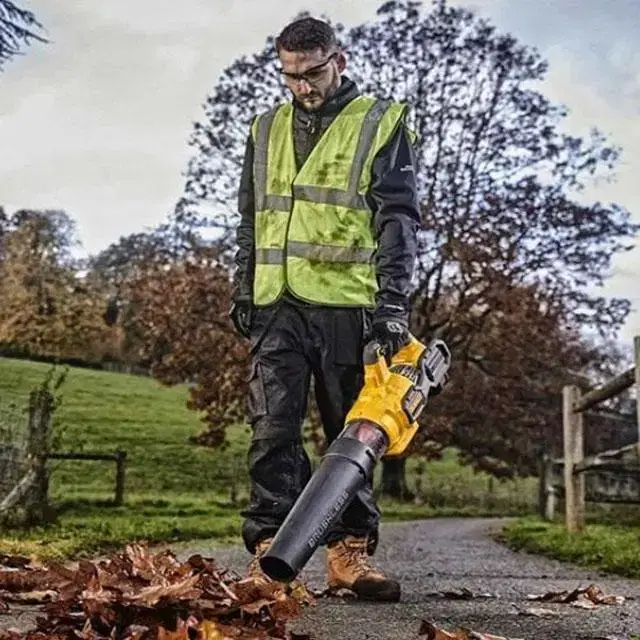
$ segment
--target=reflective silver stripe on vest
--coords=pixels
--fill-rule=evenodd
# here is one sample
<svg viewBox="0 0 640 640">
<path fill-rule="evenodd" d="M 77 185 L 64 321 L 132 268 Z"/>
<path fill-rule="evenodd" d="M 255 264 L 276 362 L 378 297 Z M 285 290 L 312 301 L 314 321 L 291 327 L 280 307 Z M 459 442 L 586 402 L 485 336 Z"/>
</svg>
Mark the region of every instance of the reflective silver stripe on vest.
<svg viewBox="0 0 640 640">
<path fill-rule="evenodd" d="M 364 210 L 368 208 L 365 196 L 357 191 L 367 157 L 381 120 L 391 103 L 385 100 L 378 100 L 373 104 L 364 118 L 348 180 L 348 187 L 346 191 L 340 189 L 303 185 L 293 185 L 293 194 L 296 199 L 314 203 L 325 204 L 354 209 Z M 271 210 L 289 213 L 293 204 L 291 196 L 267 194 L 267 172 L 269 136 L 277 109 L 273 109 L 258 119 L 256 135 L 254 166 L 254 194 L 256 211 Z"/>
<path fill-rule="evenodd" d="M 351 192 L 337 189 L 313 186 L 299 185 L 293 185 L 293 190 L 295 199 L 314 203 L 325 204 L 340 206 L 352 209 L 367 209 L 367 204 L 365 196 L 357 192 Z"/>
<path fill-rule="evenodd" d="M 360 179 L 363 171 L 367 156 L 372 145 L 379 125 L 386 111 L 389 107 L 391 103 L 386 100 L 377 100 L 368 111 L 364 118 L 351 169 L 349 179 L 348 193 L 357 195 Z"/>
<path fill-rule="evenodd" d="M 259 117 L 256 130 L 255 153 L 253 166 L 254 174 L 254 198 L 256 211 L 261 211 L 267 209 L 266 195 L 267 183 L 268 144 L 271 128 L 278 108 L 274 108 L 267 113 Z"/>
<path fill-rule="evenodd" d="M 255 248 L 255 258 L 256 264 L 282 264 L 284 257 L 284 253 L 282 249 L 274 248 Z"/>
<path fill-rule="evenodd" d="M 349 247 L 330 245 L 317 245 L 300 242 L 290 242 L 287 246 L 287 255 L 293 257 L 299 257 L 311 260 L 336 263 L 356 263 L 365 264 L 371 262 L 374 254 L 374 249 L 358 247 Z M 284 257 L 284 250 L 275 248 L 256 249 L 255 258 L 257 264 L 268 264 L 275 265 L 282 264 Z"/>
<path fill-rule="evenodd" d="M 264 203 L 264 207 L 261 208 L 256 205 L 256 211 L 264 210 L 265 209 L 284 212 L 287 213 L 291 210 L 292 204 L 292 198 L 289 196 L 268 194 L 263 199 Z"/>
<path fill-rule="evenodd" d="M 318 245 L 309 243 L 297 242 L 289 242 L 287 245 L 287 255 L 293 257 L 299 257 L 317 261 L 340 263 L 369 263 L 373 256 L 375 250 L 371 248 L 355 247 L 349 247 L 330 245 Z"/>
</svg>

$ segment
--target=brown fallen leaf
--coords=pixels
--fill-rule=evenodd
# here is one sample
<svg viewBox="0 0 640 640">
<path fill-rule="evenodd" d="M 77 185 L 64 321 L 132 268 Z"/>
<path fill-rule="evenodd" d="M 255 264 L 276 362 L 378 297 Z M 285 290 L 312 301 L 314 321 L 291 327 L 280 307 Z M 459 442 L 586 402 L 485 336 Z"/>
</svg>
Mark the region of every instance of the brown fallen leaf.
<svg viewBox="0 0 640 640">
<path fill-rule="evenodd" d="M 312 592 L 302 581 L 298 581 L 295 587 L 290 588 L 289 594 L 293 599 L 301 604 L 306 605 L 316 605 L 316 600 Z"/>
<path fill-rule="evenodd" d="M 511 638 L 482 633 L 463 628 L 456 629 L 450 632 L 436 626 L 433 623 L 423 620 L 420 628 L 418 634 L 427 636 L 427 640 L 523 640 L 521 639 Z"/>
<path fill-rule="evenodd" d="M 42 604 L 56 599 L 58 592 L 54 590 L 46 590 L 42 591 L 35 591 L 13 592 L 6 591 L 1 594 L 0 600 L 4 600 L 6 602 L 10 602 L 24 604 Z"/>
<path fill-rule="evenodd" d="M 567 603 L 575 599 L 579 594 L 579 590 L 575 590 L 571 592 L 564 590 L 566 591 L 552 592 L 548 592 L 544 594 L 530 594 L 526 596 L 527 600 L 536 601 L 560 603 Z"/>
<path fill-rule="evenodd" d="M 589 610 L 597 609 L 599 605 L 586 598 L 581 598 L 571 603 L 572 607 L 580 608 L 584 609 Z"/>
<path fill-rule="evenodd" d="M 51 576 L 47 571 L 41 570 L 27 570 L 7 569 L 5 570 L 0 570 L 0 590 L 14 592 L 29 591 L 48 586 L 51 581 Z"/>
<path fill-rule="evenodd" d="M 123 632 L 123 640 L 139 640 L 148 633 L 149 627 L 141 625 L 137 625 L 133 624 L 126 628 Z"/>
<path fill-rule="evenodd" d="M 187 600 L 198 599 L 203 592 L 195 587 L 199 577 L 195 575 L 175 583 L 152 585 L 144 587 L 134 594 L 128 594 L 124 599 L 128 602 L 134 604 L 140 604 L 148 607 L 156 605 L 161 599 L 180 600 Z"/>
<path fill-rule="evenodd" d="M 158 626 L 156 638 L 158 640 L 189 640 L 188 630 L 187 625 L 183 621 L 179 621 L 177 625 L 175 630 L 171 631 L 162 626 Z"/>
<path fill-rule="evenodd" d="M 272 614 L 275 618 L 283 621 L 290 620 L 297 618 L 301 613 L 302 606 L 299 602 L 283 593 L 278 596 L 273 604 L 270 608 Z"/>
<path fill-rule="evenodd" d="M 257 614 L 265 607 L 267 607 L 275 602 L 273 599 L 262 598 L 262 599 L 257 600 L 241 605 L 241 609 L 245 612 L 251 614 Z"/>
<path fill-rule="evenodd" d="M 618 605 L 622 604 L 626 600 L 624 596 L 610 595 L 605 595 L 600 588 L 595 585 L 591 584 L 585 590 L 584 594 L 595 604 Z"/>
<path fill-rule="evenodd" d="M 197 630 L 199 634 L 199 640 L 224 640 L 224 636 L 219 627 L 215 622 L 208 620 L 204 620 L 197 626 Z"/>
<path fill-rule="evenodd" d="M 419 636 L 426 636 L 426 640 L 461 640 L 462 636 L 453 634 L 435 626 L 433 623 L 423 620 L 418 633 Z"/>
<path fill-rule="evenodd" d="M 583 608 L 590 608 L 588 602 L 597 605 L 603 604 L 608 605 L 620 605 L 626 600 L 623 596 L 605 595 L 600 588 L 593 584 L 585 588 L 579 588 L 569 591 L 550 592 L 540 595 L 528 595 L 527 599 L 531 601 L 538 601 L 568 604 Z"/>
</svg>

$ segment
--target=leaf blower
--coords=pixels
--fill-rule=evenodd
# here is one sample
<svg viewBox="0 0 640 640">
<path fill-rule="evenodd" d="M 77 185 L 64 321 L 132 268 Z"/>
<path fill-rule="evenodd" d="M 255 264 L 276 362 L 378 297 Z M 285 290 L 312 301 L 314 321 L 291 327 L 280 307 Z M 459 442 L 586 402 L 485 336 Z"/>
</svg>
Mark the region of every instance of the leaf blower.
<svg viewBox="0 0 640 640">
<path fill-rule="evenodd" d="M 388 363 L 379 343 L 372 341 L 366 345 L 363 352 L 364 372 L 364 386 L 346 417 L 344 429 L 327 450 L 318 469 L 307 484 L 278 531 L 266 553 L 259 560 L 262 570 L 273 579 L 284 582 L 292 581 L 303 568 L 357 493 L 372 476 L 376 464 L 382 456 L 398 456 L 406 450 L 418 429 L 417 419 L 426 406 L 429 396 L 439 392 L 447 381 L 451 357 L 449 349 L 442 340 L 434 340 L 426 347 L 411 335 L 409 341 Z"/>
</svg>

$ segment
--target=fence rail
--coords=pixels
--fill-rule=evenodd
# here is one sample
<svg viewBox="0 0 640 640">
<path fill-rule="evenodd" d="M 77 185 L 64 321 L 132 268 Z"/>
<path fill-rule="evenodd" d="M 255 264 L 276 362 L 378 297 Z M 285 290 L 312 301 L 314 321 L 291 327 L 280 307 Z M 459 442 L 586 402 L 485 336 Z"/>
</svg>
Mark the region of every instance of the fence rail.
<svg viewBox="0 0 640 640">
<path fill-rule="evenodd" d="M 116 462 L 116 476 L 114 496 L 114 504 L 117 506 L 122 506 L 124 499 L 125 475 L 125 468 L 127 456 L 127 451 L 118 450 L 112 454 L 83 452 L 51 452 L 44 455 L 44 459 L 69 460 L 111 461 Z"/>
<path fill-rule="evenodd" d="M 540 511 L 542 516 L 549 520 L 553 519 L 559 491 L 555 481 L 557 467 L 563 466 L 563 487 L 565 507 L 565 522 L 568 532 L 577 532 L 584 529 L 586 501 L 640 503 L 640 335 L 634 338 L 634 366 L 602 385 L 583 394 L 577 385 L 568 385 L 563 388 L 563 458 L 544 457 L 540 474 Z M 584 456 L 584 413 L 597 405 L 634 386 L 636 393 L 638 442 L 620 449 L 607 451 L 595 455 Z"/>
</svg>

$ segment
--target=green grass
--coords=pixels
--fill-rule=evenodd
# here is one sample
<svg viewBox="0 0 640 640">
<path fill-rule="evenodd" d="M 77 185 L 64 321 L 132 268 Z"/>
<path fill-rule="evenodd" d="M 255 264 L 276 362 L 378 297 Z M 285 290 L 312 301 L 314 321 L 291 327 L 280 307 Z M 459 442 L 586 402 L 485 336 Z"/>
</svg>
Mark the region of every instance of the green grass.
<svg viewBox="0 0 640 640">
<path fill-rule="evenodd" d="M 569 561 L 582 566 L 632 578 L 640 578 L 640 519 L 637 509 L 625 508 L 604 511 L 593 507 L 586 523 L 584 531 L 573 534 L 568 533 L 562 522 L 546 522 L 534 517 L 521 518 L 508 524 L 497 538 L 515 550 L 540 554 L 560 560 Z"/>
<path fill-rule="evenodd" d="M 74 557 L 101 552 L 135 540 L 161 542 L 205 538 L 238 541 L 241 521 L 239 512 L 249 493 L 245 463 L 249 432 L 245 425 L 229 429 L 229 445 L 223 450 L 211 450 L 190 444 L 187 438 L 204 428 L 197 414 L 186 408 L 187 390 L 184 385 L 167 389 L 150 378 L 71 367 L 61 390 L 62 402 L 55 416 L 54 428 L 61 434 L 60 451 L 112 452 L 119 448 L 127 451 L 125 505 L 114 507 L 115 463 L 92 461 L 53 461 L 50 495 L 59 512 L 56 524 L 28 530 L 6 529 L 0 532 L 0 552 L 27 552 L 42 557 Z M 426 464 L 410 459 L 408 466 L 409 487 L 419 495 L 415 504 L 381 501 L 384 521 L 442 516 L 519 515 L 531 512 L 535 502 L 535 481 L 499 483 L 458 464 L 454 451 L 447 451 L 443 460 Z M 42 381 L 50 365 L 0 358 L 0 422 L 8 399 L 23 398 Z"/>
</svg>

